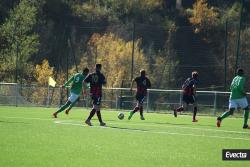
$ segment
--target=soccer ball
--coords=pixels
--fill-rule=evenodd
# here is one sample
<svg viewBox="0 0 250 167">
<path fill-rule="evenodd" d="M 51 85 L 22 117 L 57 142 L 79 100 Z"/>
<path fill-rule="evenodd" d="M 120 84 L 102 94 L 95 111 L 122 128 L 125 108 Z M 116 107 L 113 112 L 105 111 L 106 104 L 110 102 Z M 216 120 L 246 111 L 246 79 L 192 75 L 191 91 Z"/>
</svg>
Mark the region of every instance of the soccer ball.
<svg viewBox="0 0 250 167">
<path fill-rule="evenodd" d="M 120 120 L 124 119 L 124 112 L 123 114 L 122 112 L 118 114 L 118 119 L 120 119 Z"/>
</svg>

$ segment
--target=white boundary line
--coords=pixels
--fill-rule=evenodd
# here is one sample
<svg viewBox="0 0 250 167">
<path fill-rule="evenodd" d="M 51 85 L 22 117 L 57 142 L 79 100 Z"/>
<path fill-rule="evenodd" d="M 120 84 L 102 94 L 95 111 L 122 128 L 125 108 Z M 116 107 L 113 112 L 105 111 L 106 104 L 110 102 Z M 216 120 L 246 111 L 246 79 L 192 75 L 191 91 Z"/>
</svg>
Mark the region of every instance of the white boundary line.
<svg viewBox="0 0 250 167">
<path fill-rule="evenodd" d="M 227 137 L 212 135 L 199 135 L 191 133 L 178 133 L 162 131 L 145 130 L 133 129 L 135 130 L 112 128 L 108 128 L 109 129 L 113 129 L 127 131 L 134 131 L 147 133 L 162 134 L 176 135 L 189 136 L 200 137 L 217 138 L 224 139 L 241 140 L 250 141 L 250 138 L 241 138 Z M 147 127 L 157 126 L 170 127 L 188 129 L 193 129 L 205 131 L 215 131 L 229 133 L 230 133 L 249 134 L 250 134 L 250 133 L 246 132 L 231 131 L 225 130 L 207 129 L 199 128 L 185 127 L 177 125 L 170 126 L 156 125 L 151 125 L 153 124 L 148 125 L 132 123 L 133 124 L 129 123 L 129 125 L 142 126 L 149 126 Z M 54 123 L 59 124 L 69 125 L 78 126 L 87 126 L 82 123 L 71 123 L 74 122 L 78 122 L 74 120 L 54 120 Z M 0 118 L 19 119 L 33 120 L 48 121 L 53 121 L 53 118 L 49 119 L 42 118 L 38 118 L 30 117 L 31 118 L 23 117 L 1 117 L 0 115 Z M 107 127 L 96 126 L 92 126 L 92 127 L 97 128 L 107 128 Z M 119 123 L 108 123 L 111 125 L 116 125 Z M 124 124 L 123 122 L 122 124 Z"/>
<path fill-rule="evenodd" d="M 159 134 L 177 135 L 186 136 L 200 137 L 215 138 L 225 139 L 238 140 L 250 141 L 250 138 L 242 138 L 226 137 L 213 135 L 209 136 L 211 135 L 199 135 L 191 133 L 178 133 L 162 131 L 155 131 L 134 129 L 135 130 L 126 129 L 122 129 L 121 127 L 121 129 L 109 127 L 107 126 L 108 127 L 97 126 L 93 126 L 90 128 L 101 128 L 106 129 L 119 130 L 123 131 L 138 132 L 146 133 Z M 55 121 L 56 124 L 66 125 L 79 126 L 88 126 L 86 125 L 85 125 L 77 123 L 73 123 L 61 121 Z M 111 125 L 113 124 L 111 123 L 110 123 Z"/>
<path fill-rule="evenodd" d="M 235 131 L 227 130 L 210 129 L 200 128 L 189 127 L 185 127 L 180 125 L 165 125 L 159 124 L 155 125 L 150 122 L 148 122 L 148 124 L 131 123 L 127 122 L 123 122 L 121 121 L 122 125 L 123 124 L 127 123 L 126 124 L 138 126 L 153 127 L 159 127 L 157 126 L 166 127 L 172 127 L 180 129 L 189 129 L 205 131 L 210 131 L 221 132 L 228 133 L 245 134 L 249 134 L 250 136 L 250 132 Z M 53 119 L 54 118 L 48 119 L 44 118 L 28 117 L 30 118 L 24 117 L 16 117 L 0 116 L 0 118 L 19 119 L 35 120 L 48 121 L 52 121 Z M 73 122 L 77 122 L 74 120 L 61 120 L 59 119 L 55 121 Z M 119 123 L 108 123 L 114 125 L 121 124 Z"/>
</svg>

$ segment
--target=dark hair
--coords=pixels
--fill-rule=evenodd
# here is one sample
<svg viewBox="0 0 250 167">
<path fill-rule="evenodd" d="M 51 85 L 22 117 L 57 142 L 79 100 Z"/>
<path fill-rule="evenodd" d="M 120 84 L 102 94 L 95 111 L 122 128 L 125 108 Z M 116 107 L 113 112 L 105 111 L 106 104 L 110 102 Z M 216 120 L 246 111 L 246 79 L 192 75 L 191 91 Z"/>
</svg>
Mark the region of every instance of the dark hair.
<svg viewBox="0 0 250 167">
<path fill-rule="evenodd" d="M 89 69 L 88 68 L 84 68 L 83 71 L 83 73 L 89 73 Z"/>
<path fill-rule="evenodd" d="M 242 68 L 238 68 L 237 71 L 237 75 L 242 76 L 244 74 L 244 70 Z"/>
<path fill-rule="evenodd" d="M 199 77 L 198 76 L 198 72 L 197 71 L 193 71 L 192 73 L 192 77 L 195 78 Z"/>
<path fill-rule="evenodd" d="M 141 75 L 145 76 L 146 75 L 146 71 L 143 69 L 141 69 L 140 72 Z"/>
</svg>

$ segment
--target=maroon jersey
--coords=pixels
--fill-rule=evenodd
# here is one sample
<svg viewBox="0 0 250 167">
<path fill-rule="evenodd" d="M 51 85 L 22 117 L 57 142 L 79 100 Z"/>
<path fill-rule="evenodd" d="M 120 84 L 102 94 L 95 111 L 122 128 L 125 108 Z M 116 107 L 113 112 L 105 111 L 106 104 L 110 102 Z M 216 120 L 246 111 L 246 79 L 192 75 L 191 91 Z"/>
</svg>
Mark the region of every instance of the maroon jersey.
<svg viewBox="0 0 250 167">
<path fill-rule="evenodd" d="M 151 87 L 151 85 L 150 80 L 146 77 L 139 76 L 141 77 L 137 77 L 133 80 L 136 82 L 137 86 L 137 91 L 136 93 L 140 95 L 144 95 L 144 97 L 147 93 L 147 89 Z"/>
<path fill-rule="evenodd" d="M 193 95 L 194 94 L 194 90 L 193 86 L 195 85 L 196 86 L 198 82 L 198 80 L 194 78 L 187 78 L 185 82 L 184 82 L 182 86 L 184 96 L 185 95 Z"/>
<path fill-rule="evenodd" d="M 90 92 L 91 96 L 97 97 L 101 97 L 102 95 L 102 85 L 106 84 L 106 80 L 104 76 L 101 72 L 90 73 L 85 79 L 84 82 L 89 83 L 90 83 Z"/>
</svg>

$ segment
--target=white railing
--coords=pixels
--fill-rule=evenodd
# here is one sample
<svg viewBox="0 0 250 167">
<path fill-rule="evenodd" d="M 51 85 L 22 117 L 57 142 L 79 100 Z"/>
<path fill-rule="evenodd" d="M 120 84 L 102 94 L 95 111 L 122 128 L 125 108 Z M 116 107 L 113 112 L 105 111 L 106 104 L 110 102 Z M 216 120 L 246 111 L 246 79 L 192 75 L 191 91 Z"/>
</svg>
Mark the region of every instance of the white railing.
<svg viewBox="0 0 250 167">
<path fill-rule="evenodd" d="M 53 106 L 59 106 L 64 103 L 67 99 L 67 91 L 58 87 L 53 88 L 51 87 L 32 85 L 21 85 L 13 83 L 0 83 L 0 105 L 28 106 L 44 106 L 48 107 Z M 182 94 L 181 90 L 148 89 L 148 91 L 146 100 L 144 104 L 145 111 L 150 112 L 170 112 L 174 108 L 180 105 L 182 98 Z M 134 96 L 135 90 L 131 93 L 129 88 L 104 88 L 103 91 L 102 106 L 107 108 L 120 109 L 131 110 L 136 102 Z M 230 92 L 213 91 L 197 91 L 197 95 L 198 103 L 199 107 L 204 114 L 208 114 L 215 115 L 217 111 L 223 111 L 227 108 L 229 96 Z M 77 106 L 91 107 L 91 100 L 88 95 L 87 97 L 82 97 Z"/>
</svg>

